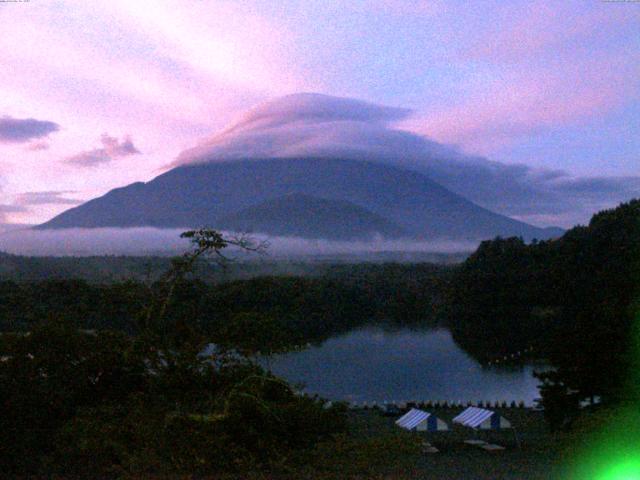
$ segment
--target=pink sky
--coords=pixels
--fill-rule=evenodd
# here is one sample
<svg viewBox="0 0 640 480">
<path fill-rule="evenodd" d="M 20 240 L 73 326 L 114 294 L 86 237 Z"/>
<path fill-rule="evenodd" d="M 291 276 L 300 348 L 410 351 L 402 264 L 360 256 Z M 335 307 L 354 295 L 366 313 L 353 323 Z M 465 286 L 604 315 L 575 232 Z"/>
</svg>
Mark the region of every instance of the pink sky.
<svg viewBox="0 0 640 480">
<path fill-rule="evenodd" d="M 342 2 L 158 0 L 91 2 L 76 0 L 33 0 L 27 3 L 0 3 L 0 84 L 0 221 L 40 223 L 72 205 L 71 200 L 87 200 L 118 186 L 151 179 L 181 153 L 237 121 L 248 109 L 269 99 L 296 92 L 318 92 L 414 110 L 411 117 L 398 121 L 396 126 L 504 163 L 523 163 L 535 168 L 562 169 L 579 176 L 640 176 L 638 127 L 640 114 L 640 2 L 462 2 L 392 1 Z M 26 138 L 15 137 L 15 119 L 54 123 L 58 128 Z M 47 129 L 45 124 L 26 123 L 30 127 Z"/>
</svg>

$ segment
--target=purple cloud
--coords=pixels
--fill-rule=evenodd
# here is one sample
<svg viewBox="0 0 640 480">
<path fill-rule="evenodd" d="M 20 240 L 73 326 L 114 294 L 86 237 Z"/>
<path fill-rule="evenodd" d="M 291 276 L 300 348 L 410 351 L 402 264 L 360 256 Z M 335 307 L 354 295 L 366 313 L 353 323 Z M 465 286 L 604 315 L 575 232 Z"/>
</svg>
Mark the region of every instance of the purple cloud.
<svg viewBox="0 0 640 480">
<path fill-rule="evenodd" d="M 191 149 L 182 152 L 172 166 L 188 163 L 219 161 L 240 158 L 286 157 L 305 156 L 379 158 L 395 158 L 401 155 L 415 153 L 416 149 L 424 149 L 440 153 L 449 152 L 448 148 L 408 132 L 393 129 L 389 126 L 392 122 L 405 119 L 410 116 L 412 110 L 384 106 L 353 99 L 310 93 L 302 93 L 281 97 L 264 103 L 248 111 L 239 121 Z"/>
<path fill-rule="evenodd" d="M 39 191 L 35 192 L 26 192 L 15 195 L 11 203 L 0 203 L 0 223 L 8 220 L 8 214 L 21 213 L 33 213 L 32 206 L 51 205 L 61 205 L 66 206 L 79 204 L 83 202 L 77 199 L 67 198 L 66 195 L 75 192 L 69 191 Z"/>
<path fill-rule="evenodd" d="M 0 213 L 8 213 L 23 212 L 27 211 L 27 208 L 23 206 L 19 205 L 11 204 L 0 204 Z"/>
<path fill-rule="evenodd" d="M 60 128 L 58 124 L 54 122 L 37 120 L 32 118 L 24 119 L 19 119 L 8 116 L 0 117 L 0 142 L 13 143 L 23 143 L 35 139 L 45 137 L 51 133 L 58 131 Z"/>
<path fill-rule="evenodd" d="M 85 167 L 91 167 L 110 162 L 115 159 L 141 153 L 135 146 L 128 135 L 121 141 L 116 137 L 112 137 L 105 133 L 101 136 L 100 140 L 103 147 L 82 152 L 67 158 L 67 163 Z"/>
<path fill-rule="evenodd" d="M 10 204 L 0 204 L 0 222 L 6 222 L 7 218 L 6 214 L 15 213 L 22 213 L 30 211 L 25 207 L 20 205 Z"/>
<path fill-rule="evenodd" d="M 557 224 L 567 226 L 586 221 L 593 212 L 640 195 L 640 176 L 618 177 L 599 176 L 591 178 L 575 177 L 563 170 L 538 169 L 526 165 L 501 163 L 477 156 L 468 156 L 453 147 L 435 142 L 422 135 L 396 128 L 392 123 L 408 118 L 410 111 L 349 99 L 313 94 L 300 94 L 278 98 L 252 109 L 236 123 L 194 148 L 184 151 L 172 165 L 280 157 L 317 157 L 346 158 L 380 162 L 415 170 L 425 174 L 447 188 L 489 209 L 541 225 Z"/>
<path fill-rule="evenodd" d="M 48 205 L 52 204 L 65 205 L 76 205 L 82 203 L 82 200 L 73 199 L 64 197 L 66 194 L 75 193 L 71 191 L 40 191 L 38 192 L 25 192 L 20 194 L 16 197 L 15 204 L 18 205 Z"/>
</svg>

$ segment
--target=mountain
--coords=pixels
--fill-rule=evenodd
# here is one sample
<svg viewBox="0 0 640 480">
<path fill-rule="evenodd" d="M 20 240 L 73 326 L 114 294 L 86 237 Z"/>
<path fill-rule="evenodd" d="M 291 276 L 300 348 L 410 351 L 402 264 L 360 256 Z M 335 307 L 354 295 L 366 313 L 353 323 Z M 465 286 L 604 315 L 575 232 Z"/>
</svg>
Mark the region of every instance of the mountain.
<svg viewBox="0 0 640 480">
<path fill-rule="evenodd" d="M 370 238 L 376 234 L 389 238 L 408 236 L 404 229 L 380 216 L 354 204 L 343 200 L 329 200 L 298 193 L 293 193 L 252 206 L 243 209 L 235 213 L 222 217 L 216 224 L 217 228 L 228 230 L 248 232 L 259 232 L 277 236 L 292 236 L 306 238 L 319 238 L 337 240 L 353 240 Z"/>
<path fill-rule="evenodd" d="M 221 221 L 255 215 L 242 211 L 276 199 L 294 194 L 303 194 L 260 207 L 283 211 L 310 197 L 352 204 L 377 216 L 375 222 L 382 220 L 396 225 L 413 237 L 424 239 L 482 239 L 497 236 L 521 236 L 526 239 L 547 238 L 556 234 L 487 210 L 446 189 L 420 173 L 392 166 L 364 161 L 322 158 L 287 158 L 282 159 L 240 160 L 179 166 L 146 183 L 140 182 L 112 190 L 105 195 L 63 212 L 37 228 L 102 227 L 128 227 L 139 226 L 174 227 L 219 226 Z M 330 206 L 324 204 L 325 214 Z"/>
</svg>

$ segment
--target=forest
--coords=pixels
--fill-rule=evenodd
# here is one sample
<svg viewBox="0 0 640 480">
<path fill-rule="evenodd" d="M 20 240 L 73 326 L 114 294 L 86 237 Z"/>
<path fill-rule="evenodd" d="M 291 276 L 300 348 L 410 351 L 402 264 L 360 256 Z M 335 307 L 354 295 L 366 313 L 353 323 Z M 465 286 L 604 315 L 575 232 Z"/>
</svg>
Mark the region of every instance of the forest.
<svg viewBox="0 0 640 480">
<path fill-rule="evenodd" d="M 322 275 L 306 277 L 264 277 L 226 282 L 206 282 L 197 278 L 197 272 L 208 253 L 219 254 L 229 243 L 215 231 L 204 230 L 184 233 L 193 243 L 193 250 L 169 262 L 167 272 L 146 283 L 138 280 L 95 283 L 74 279 L 0 282 L 0 388 L 4 413 L 0 419 L 0 466 L 10 475 L 98 476 L 109 478 L 145 474 L 246 475 L 250 472 L 285 472 L 303 466 L 343 436 L 347 428 L 345 405 L 298 393 L 293 387 L 258 366 L 256 356 L 292 350 L 371 320 L 390 325 L 428 321 L 435 325 L 443 304 L 449 269 L 431 265 L 338 265 L 326 268 Z"/>
<path fill-rule="evenodd" d="M 255 361 L 256 356 L 288 351 L 371 322 L 390 326 L 447 326 L 461 346 L 482 363 L 492 357 L 527 351 L 529 356 L 547 360 L 554 369 L 539 373 L 544 413 L 553 429 L 569 429 L 591 410 L 633 404 L 640 394 L 633 372 L 637 370 L 637 323 L 640 303 L 640 201 L 636 200 L 596 214 L 587 226 L 572 228 L 559 239 L 527 243 L 517 237 L 485 241 L 468 259 L 456 266 L 424 264 L 371 264 L 323 266 L 322 272 L 307 276 L 266 276 L 222 282 L 201 280 L 196 273 L 202 259 L 227 247 L 226 239 L 214 231 L 187 232 L 194 249 L 166 264 L 167 272 L 149 279 L 98 283 L 75 279 L 0 281 L 0 388 L 4 415 L 0 416 L 0 462 L 7 471 L 22 475 L 52 472 L 67 476 L 99 471 L 107 477 L 154 472 L 215 474 L 257 471 L 290 471 L 347 432 L 346 407 L 296 392 L 294 388 L 262 369 Z M 216 345 L 212 352 L 202 353 L 212 343 Z"/>
<path fill-rule="evenodd" d="M 294 276 L 267 276 L 221 283 L 204 282 L 190 274 L 176 285 L 165 315 L 172 320 L 185 319 L 211 336 L 212 342 L 222 341 L 222 333 L 241 323 L 246 337 L 260 337 L 251 328 L 265 322 L 305 343 L 319 340 L 367 322 L 376 322 L 392 325 L 436 325 L 442 317 L 451 269 L 447 267 L 427 264 L 404 265 L 396 264 L 335 265 L 326 267 L 320 275 L 306 277 Z M 131 281 L 96 284 L 73 278 L 32 282 L 0 281 L 0 331 L 9 332 L 28 331 L 39 322 L 48 318 L 62 317 L 84 329 L 114 329 L 133 334 L 139 329 L 138 318 L 148 298 L 158 294 L 163 282 L 148 283 Z"/>
<path fill-rule="evenodd" d="M 517 238 L 500 239 L 484 242 L 456 271 L 451 281 L 449 324 L 457 341 L 478 358 L 486 358 L 493 352 L 505 356 L 532 346 L 534 356 L 548 359 L 555 371 L 540 375 L 545 411 L 559 423 L 571 421 L 582 401 L 594 401 L 597 397 L 605 404 L 638 400 L 638 388 L 634 383 L 639 349 L 637 331 L 640 314 L 640 200 L 635 200 L 593 215 L 589 225 L 575 227 L 558 239 L 528 244 Z"/>
</svg>

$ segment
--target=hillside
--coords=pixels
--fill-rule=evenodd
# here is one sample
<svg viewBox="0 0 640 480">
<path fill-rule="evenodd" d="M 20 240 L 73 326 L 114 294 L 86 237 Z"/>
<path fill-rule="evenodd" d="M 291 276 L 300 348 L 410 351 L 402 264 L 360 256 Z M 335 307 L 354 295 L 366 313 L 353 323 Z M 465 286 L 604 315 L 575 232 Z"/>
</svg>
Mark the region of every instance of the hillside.
<svg viewBox="0 0 640 480">
<path fill-rule="evenodd" d="M 297 193 L 266 201 L 258 205 L 248 207 L 230 215 L 222 217 L 217 223 L 218 228 L 237 231 L 257 232 L 280 236 L 293 236 L 307 238 L 317 238 L 337 240 L 347 240 L 366 239 L 378 234 L 390 238 L 406 236 L 404 229 L 380 216 L 347 201 L 322 199 Z"/>
<path fill-rule="evenodd" d="M 223 218 L 271 200 L 293 194 L 304 194 L 293 198 L 300 200 L 309 196 L 341 202 L 348 202 L 384 219 L 388 227 L 392 222 L 415 238 L 477 239 L 516 235 L 527 239 L 552 237 L 560 232 L 541 229 L 489 211 L 444 188 L 420 173 L 389 166 L 362 161 L 333 159 L 300 158 L 296 159 L 272 159 L 239 161 L 192 165 L 175 168 L 146 183 L 139 182 L 110 191 L 105 195 L 68 210 L 37 228 L 102 227 L 124 227 L 143 226 L 170 227 L 217 226 Z M 293 200 L 289 199 L 287 208 L 293 208 Z"/>
</svg>

